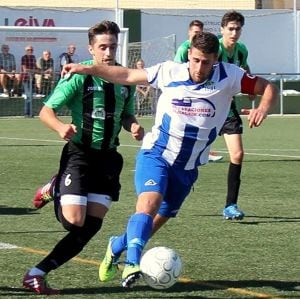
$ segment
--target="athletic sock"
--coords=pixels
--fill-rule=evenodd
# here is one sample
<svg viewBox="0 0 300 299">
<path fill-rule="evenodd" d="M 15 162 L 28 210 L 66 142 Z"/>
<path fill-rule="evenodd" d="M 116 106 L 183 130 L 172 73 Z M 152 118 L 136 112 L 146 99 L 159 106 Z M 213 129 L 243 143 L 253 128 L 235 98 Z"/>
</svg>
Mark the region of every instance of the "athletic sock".
<svg viewBox="0 0 300 299">
<path fill-rule="evenodd" d="M 98 219 L 87 214 L 84 226 L 75 228 L 75 225 L 72 232 L 71 231 L 62 239 L 58 242 L 49 255 L 44 258 L 36 267 L 37 268 L 47 273 L 57 268 L 74 257 L 81 252 L 84 247 L 89 241 L 100 229 L 102 225 L 102 219 Z"/>
<path fill-rule="evenodd" d="M 122 253 L 124 251 L 127 249 L 127 233 L 125 233 L 121 235 L 114 239 L 111 245 L 112 255 L 118 258 Z"/>
<path fill-rule="evenodd" d="M 127 229 L 127 262 L 134 264 L 139 264 L 140 262 L 142 251 L 144 247 L 148 241 L 151 235 L 153 223 L 153 219 L 150 215 L 142 213 L 132 215 L 128 222 Z"/>
<path fill-rule="evenodd" d="M 230 205 L 237 204 L 239 192 L 240 184 L 241 180 L 240 179 L 242 165 L 240 164 L 236 164 L 230 163 L 229 165 L 227 183 L 227 194 L 226 203 L 225 207 L 228 207 Z"/>
<path fill-rule="evenodd" d="M 44 276 L 46 273 L 38 268 L 37 267 L 33 267 L 33 268 L 29 270 L 28 274 L 31 276 Z"/>
</svg>

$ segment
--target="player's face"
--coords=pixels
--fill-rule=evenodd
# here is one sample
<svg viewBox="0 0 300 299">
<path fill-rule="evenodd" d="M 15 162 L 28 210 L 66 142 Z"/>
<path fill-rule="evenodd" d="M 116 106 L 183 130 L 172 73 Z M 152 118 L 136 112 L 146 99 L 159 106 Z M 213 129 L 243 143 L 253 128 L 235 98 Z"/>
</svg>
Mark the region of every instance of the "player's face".
<svg viewBox="0 0 300 299">
<path fill-rule="evenodd" d="M 48 51 L 44 51 L 43 54 L 43 59 L 47 61 L 48 60 L 51 58 L 51 53 Z"/>
<path fill-rule="evenodd" d="M 202 52 L 202 51 L 195 48 L 190 48 L 189 51 L 189 70 L 190 76 L 194 82 L 199 83 L 201 83 L 208 79 L 211 72 L 213 68 L 213 66 L 217 61 L 217 54 L 206 54 Z"/>
<path fill-rule="evenodd" d="M 136 68 L 139 69 L 143 69 L 144 67 L 144 63 L 141 61 L 140 61 L 136 63 Z"/>
<path fill-rule="evenodd" d="M 202 33 L 202 29 L 198 26 L 192 26 L 189 30 L 188 35 L 190 40 L 192 40 L 192 39 L 196 34 L 201 33 Z"/>
<path fill-rule="evenodd" d="M 242 29 L 240 22 L 232 21 L 228 23 L 227 24 L 227 25 L 223 27 L 221 27 L 221 33 L 223 37 L 224 44 L 231 46 L 235 44 L 239 39 L 241 35 Z"/>
<path fill-rule="evenodd" d="M 68 48 L 68 53 L 72 55 L 74 55 L 74 54 L 76 50 L 76 46 L 74 45 L 69 45 Z"/>
<path fill-rule="evenodd" d="M 94 37 L 92 45 L 89 45 L 89 51 L 93 57 L 94 63 L 95 64 L 101 64 L 114 65 L 116 61 L 116 55 L 118 43 L 118 41 L 115 35 L 111 34 L 101 34 Z"/>
</svg>

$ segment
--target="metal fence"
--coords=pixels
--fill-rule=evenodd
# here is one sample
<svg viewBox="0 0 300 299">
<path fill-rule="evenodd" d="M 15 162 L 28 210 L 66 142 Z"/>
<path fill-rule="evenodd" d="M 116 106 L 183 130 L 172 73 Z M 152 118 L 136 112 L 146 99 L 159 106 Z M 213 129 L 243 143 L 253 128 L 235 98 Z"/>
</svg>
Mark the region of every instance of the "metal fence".
<svg viewBox="0 0 300 299">
<path fill-rule="evenodd" d="M 281 115 L 288 114 L 300 114 L 300 73 L 259 73 L 255 74 L 265 78 L 276 85 L 278 87 L 280 94 L 279 103 L 271 110 L 270 114 L 277 114 Z M 251 103 L 247 98 L 247 96 L 239 94 L 239 98 L 240 102 L 240 108 L 253 108 L 257 106 L 259 102 L 259 97 Z"/>
<path fill-rule="evenodd" d="M 37 116 L 42 106 L 45 99 L 52 91 L 59 79 L 59 73 L 57 73 L 52 77 L 44 77 L 42 73 L 41 88 L 38 93 L 36 84 L 37 80 L 36 74 L 28 72 L 26 81 L 19 80 L 17 87 L 14 84 L 14 80 L 8 79 L 8 87 L 6 91 L 2 90 L 0 92 L 0 116 L 17 116 L 32 117 Z M 272 110 L 269 114 L 276 114 L 280 115 L 289 114 L 300 114 L 300 73 L 261 73 L 260 76 L 264 77 L 277 85 L 280 91 L 280 98 L 279 102 Z M 155 115 L 156 102 L 160 94 L 158 90 L 153 90 L 150 94 L 150 98 L 143 102 L 143 106 L 136 104 L 136 114 L 141 116 L 146 115 Z M 252 102 L 249 101 L 247 96 L 239 94 L 238 100 L 239 98 L 241 108 L 253 108 L 257 106 L 259 102 L 259 98 L 258 98 Z M 68 108 L 59 111 L 59 115 L 69 115 Z M 25 74 L 15 73 L 21 79 Z"/>
</svg>

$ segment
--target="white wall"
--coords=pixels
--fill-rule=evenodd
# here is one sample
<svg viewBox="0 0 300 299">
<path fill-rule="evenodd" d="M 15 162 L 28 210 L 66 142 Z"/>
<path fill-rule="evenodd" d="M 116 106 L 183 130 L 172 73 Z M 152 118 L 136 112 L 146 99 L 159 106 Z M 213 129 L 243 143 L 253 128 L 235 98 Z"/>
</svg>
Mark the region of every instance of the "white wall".
<svg viewBox="0 0 300 299">
<path fill-rule="evenodd" d="M 252 72 L 258 73 L 271 72 L 290 72 L 292 73 L 300 71 L 299 52 L 296 47 L 297 40 L 295 37 L 293 18 L 293 12 L 288 10 L 257 10 L 253 11 L 240 11 L 245 17 L 245 25 L 242 33 L 241 40 L 246 44 L 249 51 L 249 62 Z M 162 11 L 152 10 L 142 11 L 142 40 L 147 40 L 175 33 L 177 46 L 182 42 L 187 39 L 187 32 L 190 21 L 194 19 L 199 19 L 205 23 L 205 30 L 219 34 L 220 22 L 223 15 L 226 11 L 222 10 L 201 10 L 197 11 L 193 10 L 168 10 Z M 298 50 L 300 47 L 300 30 L 298 25 L 297 33 L 298 37 Z M 300 24 L 300 12 L 298 12 L 298 24 Z"/>
<path fill-rule="evenodd" d="M 300 72 L 300 11 L 297 12 L 297 26 L 294 26 L 294 13 L 289 10 L 248 10 L 250 11 L 239 11 L 244 14 L 246 20 L 241 39 L 247 46 L 249 50 L 249 62 L 252 72 L 258 73 L 265 72 Z M 143 41 L 176 34 L 177 46 L 187 38 L 187 31 L 190 21 L 197 18 L 204 22 L 206 30 L 219 34 L 220 22 L 225 10 L 142 10 L 141 21 L 142 26 L 141 31 Z M 89 27 L 105 19 L 115 20 L 115 11 L 102 9 L 82 10 L 29 9 L 6 8 L 0 7 L 0 26 L 29 26 L 33 25 L 63 27 Z M 87 33 L 80 34 L 76 33 L 71 34 L 61 33 L 39 33 L 34 34 L 16 33 L 12 34 L 4 31 L 0 31 L 0 43 L 6 43 L 10 45 L 11 51 L 16 57 L 18 66 L 26 45 L 32 44 L 37 58 L 41 56 L 43 50 L 48 49 L 52 52 L 52 56 L 56 59 L 61 52 L 65 51 L 68 44 L 73 43 L 77 45 L 77 52 L 82 60 L 91 57 L 87 51 Z M 10 41 L 18 39 L 18 41 Z"/>
</svg>

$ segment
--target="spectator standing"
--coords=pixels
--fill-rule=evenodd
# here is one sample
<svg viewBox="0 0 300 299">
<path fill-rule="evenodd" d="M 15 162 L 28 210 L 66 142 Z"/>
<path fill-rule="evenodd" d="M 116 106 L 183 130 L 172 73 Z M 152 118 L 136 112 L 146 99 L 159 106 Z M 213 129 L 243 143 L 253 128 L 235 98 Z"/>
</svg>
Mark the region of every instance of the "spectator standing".
<svg viewBox="0 0 300 299">
<path fill-rule="evenodd" d="M 0 72 L 1 70 L 0 78 L 0 82 L 3 89 L 3 97 L 8 97 L 19 93 L 20 78 L 20 74 L 16 74 L 16 64 L 15 57 L 13 54 L 9 53 L 9 47 L 6 43 L 1 46 L 0 61 Z"/>
<path fill-rule="evenodd" d="M 32 97 L 34 91 L 35 81 L 35 77 L 34 75 L 37 71 L 36 62 L 36 58 L 34 54 L 33 53 L 34 50 L 32 45 L 29 45 L 25 47 L 25 53 L 26 54 L 21 57 L 21 69 L 22 83 L 24 91 L 25 106 L 24 111 L 25 116 L 32 116 L 31 107 L 30 109 Z"/>
<path fill-rule="evenodd" d="M 147 104 L 149 104 L 148 98 L 150 93 L 150 88 L 152 88 L 148 85 L 136 85 L 136 111 L 139 116 L 143 115 L 147 113 Z M 138 59 L 136 62 L 136 68 L 139 69 L 143 69 L 145 65 L 144 61 L 142 59 Z"/>
<path fill-rule="evenodd" d="M 48 50 L 44 50 L 42 56 L 37 61 L 37 67 L 40 73 L 35 75 L 36 81 L 37 93 L 41 95 L 41 96 L 48 95 L 50 92 L 53 86 L 53 81 L 54 63 L 53 59 L 51 56 L 51 52 Z"/>
<path fill-rule="evenodd" d="M 76 46 L 73 44 L 69 44 L 67 48 L 67 52 L 63 52 L 59 57 L 60 70 L 62 70 L 62 68 L 65 64 L 72 63 L 78 63 L 79 61 L 79 56 L 75 53 L 76 51 Z"/>
</svg>

